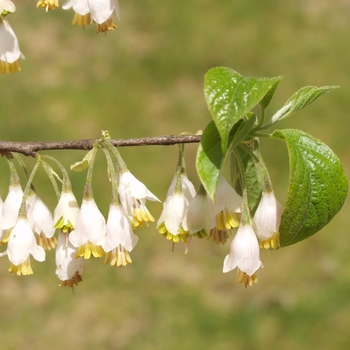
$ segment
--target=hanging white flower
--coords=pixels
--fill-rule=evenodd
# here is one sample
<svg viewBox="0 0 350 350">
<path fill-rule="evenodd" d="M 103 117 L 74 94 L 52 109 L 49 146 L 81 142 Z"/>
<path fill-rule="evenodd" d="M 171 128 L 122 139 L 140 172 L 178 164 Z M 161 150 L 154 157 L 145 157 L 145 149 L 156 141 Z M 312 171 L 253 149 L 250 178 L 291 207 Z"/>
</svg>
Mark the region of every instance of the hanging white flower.
<svg viewBox="0 0 350 350">
<path fill-rule="evenodd" d="M 8 21 L 3 19 L 2 22 L 0 20 L 0 73 L 5 74 L 14 73 L 12 72 L 20 71 L 19 59 L 21 58 L 24 59 L 24 57 L 20 50 L 18 41 L 16 36 L 13 30 Z"/>
<path fill-rule="evenodd" d="M 34 256 L 34 259 L 41 262 L 45 260 L 45 251 L 41 246 L 37 245 L 35 237 L 30 225 L 28 219 L 23 217 L 19 217 L 15 225 L 11 231 L 8 241 L 7 250 L 3 253 L 0 254 L 0 257 L 7 255 L 11 263 L 9 270 L 9 272 L 15 273 L 18 275 L 28 275 L 33 274 L 30 262 L 30 255 Z"/>
<path fill-rule="evenodd" d="M 138 237 L 133 233 L 131 225 L 127 217 L 125 216 L 123 208 L 121 205 L 111 204 L 109 210 L 107 222 L 107 230 L 106 238 L 102 245 L 102 247 L 106 253 L 105 263 L 110 262 L 111 266 L 125 266 L 132 261 L 129 254 L 138 242 Z"/>
<path fill-rule="evenodd" d="M 120 174 L 118 190 L 121 202 L 123 206 L 125 214 L 128 216 L 131 221 L 134 229 L 140 227 L 145 223 L 154 222 L 154 218 L 149 211 L 146 206 L 146 200 L 155 201 L 160 201 L 154 194 L 150 192 L 144 184 L 138 180 L 127 170 Z"/>
<path fill-rule="evenodd" d="M 116 28 L 116 26 L 113 21 L 112 16 L 114 12 L 120 20 L 120 9 L 118 0 L 88 0 L 88 4 L 90 11 L 91 15 L 91 19 L 97 23 L 98 27 L 97 32 L 104 32 L 112 30 Z"/>
<path fill-rule="evenodd" d="M 51 250 L 51 249 L 55 248 L 57 241 L 54 236 L 55 230 L 53 226 L 53 217 L 51 212 L 41 199 L 34 193 L 27 198 L 27 214 L 28 220 L 31 226 L 37 240 L 37 243 L 45 249 Z"/>
<path fill-rule="evenodd" d="M 163 205 L 163 210 L 157 224 L 157 228 L 160 233 L 164 235 L 166 239 L 171 240 L 175 243 L 179 242 L 180 238 L 183 242 L 187 242 L 188 234 L 186 215 L 187 209 L 191 200 L 192 200 L 196 193 L 194 186 L 189 180 L 186 174 L 182 173 L 181 175 L 175 174 L 167 193 L 167 197 Z M 178 180 L 180 184 L 177 184 Z"/>
<path fill-rule="evenodd" d="M 205 236 L 209 234 L 211 228 L 215 224 L 215 220 L 212 216 L 211 210 L 211 206 L 208 199 L 207 194 L 197 193 L 193 199 L 189 203 L 186 215 L 186 229 L 191 235 L 195 234 L 199 234 L 201 236 Z"/>
<path fill-rule="evenodd" d="M 63 231 L 64 232 L 72 231 L 75 227 L 78 215 L 80 210 L 75 196 L 72 191 L 62 191 L 60 197 L 59 201 L 54 211 L 54 217 L 53 219 L 54 227 Z"/>
<path fill-rule="evenodd" d="M 223 272 L 225 273 L 237 268 L 237 283 L 243 283 L 250 286 L 257 281 L 255 273 L 262 265 L 259 255 L 259 246 L 258 241 L 252 226 L 247 224 L 248 225 L 240 225 L 238 230 L 230 246 L 230 253 L 225 258 L 223 268 Z"/>
<path fill-rule="evenodd" d="M 1 241 L 6 242 L 11 229 L 13 228 L 17 221 L 21 204 L 22 203 L 23 193 L 22 189 L 20 185 L 10 185 L 8 194 L 3 204 L 1 216 L 0 221 L 2 232 Z"/>
<path fill-rule="evenodd" d="M 63 233 L 62 231 L 59 233 L 55 256 L 56 260 L 56 273 L 58 277 L 62 282 L 59 286 L 68 286 L 74 289 L 74 285 L 78 285 L 82 280 L 81 276 L 84 269 L 84 259 L 80 257 L 76 258 L 75 257 L 77 249 L 69 242 L 68 233 Z"/>
<path fill-rule="evenodd" d="M 157 224 L 158 229 L 164 227 L 168 233 L 172 235 L 166 237 L 168 240 L 172 239 L 172 236 L 178 236 L 181 232 L 182 227 L 183 229 L 183 220 L 184 220 L 187 207 L 186 203 L 186 199 L 183 193 L 174 193 L 168 197 L 164 203 L 163 210 Z M 178 241 L 178 238 L 175 240 Z"/>
<path fill-rule="evenodd" d="M 78 248 L 77 255 L 89 259 L 92 255 L 95 257 L 99 257 L 103 256 L 104 252 L 101 246 L 103 244 L 106 234 L 106 222 L 102 214 L 99 210 L 94 200 L 95 199 L 83 199 L 80 212 L 79 213 L 74 231 L 70 232 L 69 239 L 74 247 Z"/>
<path fill-rule="evenodd" d="M 14 13 L 16 9 L 15 5 L 12 1 L 8 0 L 0 0 L 0 16 L 4 16 L 10 13 Z"/>
<path fill-rule="evenodd" d="M 260 241 L 260 247 L 267 249 L 279 249 L 279 229 L 281 218 L 283 211 L 283 207 L 277 200 L 275 196 L 273 191 L 271 192 L 263 192 L 262 197 L 259 204 L 254 216 L 254 226 L 256 234 Z"/>
<path fill-rule="evenodd" d="M 220 176 L 219 182 L 216 194 L 215 201 L 213 205 L 213 213 L 216 218 L 216 227 L 220 230 L 228 230 L 239 226 L 239 219 L 237 218 L 237 214 L 242 212 L 241 205 L 242 207 L 242 197 L 238 195 L 234 189 L 227 181 L 224 176 Z"/>
<path fill-rule="evenodd" d="M 90 8 L 89 8 L 87 0 L 68 0 L 63 4 L 62 8 L 65 10 L 69 10 L 67 9 L 73 8 L 73 9 L 75 13 L 74 18 L 72 24 L 75 25 L 79 25 L 83 26 L 91 24 Z"/>
</svg>

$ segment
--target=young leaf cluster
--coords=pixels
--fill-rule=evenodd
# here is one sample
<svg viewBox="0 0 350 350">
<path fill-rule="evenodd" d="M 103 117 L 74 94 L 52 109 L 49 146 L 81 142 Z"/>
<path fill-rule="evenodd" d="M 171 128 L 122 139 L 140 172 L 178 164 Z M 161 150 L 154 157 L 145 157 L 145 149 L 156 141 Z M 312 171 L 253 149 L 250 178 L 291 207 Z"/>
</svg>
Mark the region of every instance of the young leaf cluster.
<svg viewBox="0 0 350 350">
<path fill-rule="evenodd" d="M 260 153 L 259 138 L 264 137 L 274 138 L 285 142 L 289 153 L 290 175 L 287 199 L 280 226 L 280 246 L 286 246 L 300 241 L 314 234 L 327 224 L 342 207 L 348 192 L 348 182 L 343 168 L 338 158 L 327 145 L 302 131 L 296 129 L 276 130 L 271 134 L 264 134 L 263 131 L 305 107 L 338 86 L 324 86 L 320 87 L 310 86 L 303 87 L 289 98 L 281 109 L 274 113 L 271 117 L 267 117 L 266 111 L 281 80 L 281 76 L 270 78 L 247 78 L 228 67 L 217 67 L 208 71 L 205 77 L 204 92 L 212 119 L 204 131 L 198 151 L 196 163 L 198 175 L 209 196 L 214 200 L 219 179 L 226 161 L 230 162 L 232 182 L 239 194 L 247 191 L 250 210 L 254 213 L 264 189 L 264 174 L 267 170 Z"/>
</svg>

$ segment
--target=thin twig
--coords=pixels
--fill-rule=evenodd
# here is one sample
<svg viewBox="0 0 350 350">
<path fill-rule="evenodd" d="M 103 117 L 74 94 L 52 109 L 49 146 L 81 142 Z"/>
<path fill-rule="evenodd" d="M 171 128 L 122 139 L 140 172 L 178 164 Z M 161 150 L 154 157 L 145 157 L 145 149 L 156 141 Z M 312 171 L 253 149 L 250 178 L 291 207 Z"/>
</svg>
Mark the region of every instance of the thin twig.
<svg viewBox="0 0 350 350">
<path fill-rule="evenodd" d="M 35 156 L 36 152 L 46 150 L 90 150 L 98 139 L 83 139 L 85 140 L 63 141 L 41 142 L 14 142 L 0 141 L 0 153 L 4 155 L 9 152 L 13 152 L 20 153 L 26 156 Z M 180 136 L 170 135 L 163 135 L 165 136 L 160 136 L 140 138 L 120 139 L 115 139 L 111 140 L 112 144 L 117 147 L 134 146 L 161 145 L 172 145 L 184 143 L 198 143 L 201 139 L 201 135 L 184 135 Z"/>
</svg>

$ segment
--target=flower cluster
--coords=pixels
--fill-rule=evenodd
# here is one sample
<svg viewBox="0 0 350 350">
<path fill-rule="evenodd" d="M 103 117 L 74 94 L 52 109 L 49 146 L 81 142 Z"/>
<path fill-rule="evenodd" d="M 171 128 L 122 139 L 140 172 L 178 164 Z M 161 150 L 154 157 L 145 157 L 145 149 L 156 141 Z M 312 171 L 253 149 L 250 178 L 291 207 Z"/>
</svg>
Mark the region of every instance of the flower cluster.
<svg viewBox="0 0 350 350">
<path fill-rule="evenodd" d="M 30 256 L 41 262 L 45 260 L 45 250 L 56 249 L 56 273 L 61 282 L 61 286 L 75 287 L 82 279 L 82 274 L 84 267 L 84 260 L 92 257 L 99 258 L 106 255 L 105 264 L 118 267 L 125 266 L 132 262 L 130 255 L 138 241 L 138 237 L 132 231 L 155 220 L 147 209 L 146 200 L 159 201 L 157 197 L 148 190 L 145 185 L 134 177 L 126 167 L 117 150 L 109 145 L 104 149 L 108 163 L 108 171 L 111 175 L 112 189 L 112 199 L 108 215 L 107 222 L 99 209 L 93 197 L 91 183 L 93 166 L 97 148 L 89 152 L 89 156 L 81 162 L 76 163 L 73 167 L 77 168 L 80 164 L 87 164 L 88 168 L 87 182 L 85 187 L 83 200 L 80 209 L 72 190 L 68 175 L 63 166 L 59 164 L 63 174 L 62 191 L 57 193 L 59 199 L 53 215 L 36 193 L 32 184 L 32 180 L 39 165 L 42 164 L 51 179 L 55 182 L 52 168 L 39 156 L 36 164 L 23 191 L 11 154 L 8 160 L 11 172 L 11 179 L 8 194 L 4 202 L 0 199 L 0 207 L 1 245 L 7 244 L 6 250 L 0 253 L 0 257 L 8 256 L 10 263 L 9 272 L 19 275 L 29 275 L 33 273 L 30 261 Z M 58 163 L 53 157 L 42 156 L 54 161 Z M 58 230 L 58 239 L 54 236 L 56 230 Z M 107 152 L 108 147 L 113 151 Z M 14 154 L 18 160 L 19 156 Z"/>
<path fill-rule="evenodd" d="M 61 6 L 65 10 L 73 9 L 75 13 L 72 24 L 81 26 L 85 26 L 96 22 L 97 28 L 97 33 L 110 31 L 116 28 L 113 18 L 114 13 L 120 20 L 120 9 L 118 0 L 68 0 Z M 18 40 L 16 35 L 9 23 L 8 16 L 16 11 L 16 5 L 10 0 L 0 0 L 0 74 L 10 74 L 21 70 L 19 60 L 24 59 L 24 55 L 21 53 Z M 53 10 L 59 6 L 59 0 L 39 0 L 36 5 L 37 8 L 41 8 L 46 11 Z"/>
<path fill-rule="evenodd" d="M 192 237 L 202 238 L 206 237 L 217 243 L 226 243 L 227 239 L 237 231 L 232 241 L 230 251 L 224 261 L 223 272 L 227 272 L 237 268 L 237 282 L 251 286 L 253 282 L 257 282 L 256 271 L 263 266 L 260 260 L 259 245 L 260 240 L 260 248 L 269 249 L 279 249 L 279 227 L 283 209 L 274 196 L 270 179 L 265 168 L 263 168 L 265 179 L 265 187 L 260 202 L 253 218 L 251 218 L 247 198 L 241 197 L 222 175 L 219 178 L 214 202 L 208 195 L 201 184 L 196 194 L 193 184 L 187 177 L 184 159 L 183 146 L 180 146 L 179 159 L 176 173 L 168 190 L 162 213 L 158 221 L 157 230 L 167 239 L 173 242 L 173 246 L 180 241 L 188 243 L 185 253 L 187 251 Z"/>
<path fill-rule="evenodd" d="M 130 254 L 138 242 L 138 238 L 133 231 L 156 220 L 147 209 L 147 201 L 160 201 L 157 197 L 129 171 L 119 153 L 109 140 L 109 133 L 105 131 L 102 138 L 98 140 L 82 160 L 71 166 L 71 170 L 78 171 L 88 170 L 81 207 L 74 196 L 68 174 L 64 167 L 54 157 L 37 155 L 37 162 L 28 178 L 25 189 L 22 189 L 13 158 L 22 166 L 26 167 L 17 153 L 7 154 L 11 175 L 8 194 L 4 202 L 0 199 L 0 239 L 1 245 L 7 244 L 7 248 L 0 256 L 8 256 L 10 263 L 9 271 L 18 275 L 29 275 L 33 273 L 29 256 L 40 262 L 45 260 L 46 250 L 56 249 L 56 273 L 61 282 L 61 286 L 73 287 L 82 281 L 85 259 L 105 257 L 105 263 L 118 268 L 133 263 Z M 279 249 L 279 227 L 283 209 L 274 196 L 270 179 L 264 168 L 265 179 L 260 201 L 253 217 L 251 217 L 246 188 L 241 197 L 223 176 L 219 176 L 214 200 L 208 194 L 202 184 L 197 190 L 187 176 L 184 157 L 184 145 L 179 146 L 179 159 L 175 175 L 168 190 L 157 225 L 158 231 L 174 245 L 181 241 L 187 243 L 186 252 L 193 237 L 209 239 L 218 244 L 224 244 L 230 236 L 234 236 L 231 244 L 230 251 L 224 260 L 223 273 L 237 268 L 237 281 L 250 286 L 257 281 L 256 272 L 261 266 L 259 248 L 270 249 Z M 92 179 L 95 157 L 99 149 L 103 150 L 107 162 L 108 176 L 111 183 L 112 193 L 107 220 L 103 216 L 93 197 Z M 37 194 L 32 183 L 36 171 L 41 164 L 47 173 L 56 191 L 58 202 L 53 214 Z M 58 189 L 56 181 L 59 177 L 48 163 L 47 159 L 55 162 L 62 172 L 62 191 Z M 56 239 L 54 230 L 58 231 Z"/>
</svg>

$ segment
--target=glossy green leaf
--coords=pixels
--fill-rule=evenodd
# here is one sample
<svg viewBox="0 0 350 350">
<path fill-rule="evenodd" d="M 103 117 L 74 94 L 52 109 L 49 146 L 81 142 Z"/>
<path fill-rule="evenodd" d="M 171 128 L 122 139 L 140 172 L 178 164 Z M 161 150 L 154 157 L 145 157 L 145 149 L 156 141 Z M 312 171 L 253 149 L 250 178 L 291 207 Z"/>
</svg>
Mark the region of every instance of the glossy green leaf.
<svg viewBox="0 0 350 350">
<path fill-rule="evenodd" d="M 278 87 L 282 79 L 282 77 L 277 77 L 274 83 L 264 97 L 260 102 L 261 107 L 264 109 L 266 109 L 269 105 L 274 95 L 274 94 Z"/>
<path fill-rule="evenodd" d="M 233 70 L 225 67 L 216 67 L 208 71 L 205 78 L 204 90 L 209 109 L 221 138 L 221 147 L 224 154 L 228 148 L 228 143 L 229 135 L 233 126 L 245 115 L 264 98 L 264 96 L 276 88 L 276 84 L 282 79 L 280 77 L 270 78 L 246 78 Z M 269 102 L 267 98 L 266 103 Z"/>
<path fill-rule="evenodd" d="M 314 101 L 321 96 L 338 87 L 339 86 L 327 86 L 319 87 L 311 86 L 307 86 L 302 88 L 292 95 L 281 109 L 275 113 L 275 114 L 271 119 L 271 121 L 275 122 L 279 120 L 283 119 L 291 115 L 297 111 L 305 107 Z"/>
<path fill-rule="evenodd" d="M 247 121 L 240 120 L 231 131 L 229 135 L 229 147 L 226 152 L 222 152 L 220 135 L 213 121 L 209 123 L 209 124 L 203 133 L 197 154 L 196 164 L 199 177 L 209 196 L 214 200 L 222 167 L 227 154 L 230 150 L 238 145 L 241 141 L 245 139 L 255 124 L 257 119 L 255 115 L 252 115 Z"/>
<path fill-rule="evenodd" d="M 280 238 L 281 246 L 291 245 L 309 237 L 318 231 L 327 224 L 342 207 L 347 196 L 348 190 L 348 182 L 343 168 L 338 158 L 326 144 L 299 130 L 286 129 L 274 131 L 273 136 L 285 141 L 288 149 L 290 161 L 290 179 L 288 191 L 288 196 L 285 207 L 280 226 Z"/>
<path fill-rule="evenodd" d="M 248 198 L 248 202 L 251 214 L 254 215 L 255 212 L 260 201 L 263 184 L 263 176 L 260 170 L 256 167 L 255 162 L 251 156 L 246 150 L 245 148 L 238 147 L 237 152 L 240 156 L 243 167 L 244 167 L 245 185 L 247 189 Z M 260 152 L 258 139 L 256 139 L 250 148 L 250 151 L 253 153 L 259 158 L 259 152 Z M 243 193 L 240 182 L 238 180 L 235 185 L 235 189 L 238 194 L 243 195 Z M 231 178 L 235 176 L 237 172 L 237 167 L 231 168 Z M 235 163 L 234 159 L 232 159 L 231 166 L 233 166 Z M 232 158 L 235 156 L 232 153 Z"/>
</svg>

